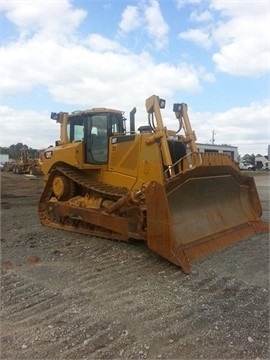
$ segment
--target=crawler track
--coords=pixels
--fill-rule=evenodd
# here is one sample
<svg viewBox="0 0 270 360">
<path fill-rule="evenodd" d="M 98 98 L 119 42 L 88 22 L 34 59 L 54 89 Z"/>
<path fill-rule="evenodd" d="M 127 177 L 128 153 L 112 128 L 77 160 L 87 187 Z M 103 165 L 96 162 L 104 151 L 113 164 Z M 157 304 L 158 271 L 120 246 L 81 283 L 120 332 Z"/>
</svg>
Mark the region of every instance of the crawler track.
<svg viewBox="0 0 270 360">
<path fill-rule="evenodd" d="M 40 220 L 43 225 L 88 235 L 112 239 L 115 240 L 128 241 L 127 237 L 100 227 L 86 223 L 77 219 L 59 217 L 59 219 L 50 219 L 46 210 L 46 205 L 53 195 L 52 188 L 53 179 L 56 174 L 64 175 L 74 182 L 74 184 L 82 189 L 84 193 L 89 192 L 93 192 L 100 197 L 110 200 L 115 201 L 115 202 L 121 198 L 127 196 L 129 192 L 128 189 L 109 185 L 87 177 L 87 176 L 77 169 L 66 166 L 57 166 L 51 173 L 47 181 L 39 202 L 38 211 Z"/>
</svg>

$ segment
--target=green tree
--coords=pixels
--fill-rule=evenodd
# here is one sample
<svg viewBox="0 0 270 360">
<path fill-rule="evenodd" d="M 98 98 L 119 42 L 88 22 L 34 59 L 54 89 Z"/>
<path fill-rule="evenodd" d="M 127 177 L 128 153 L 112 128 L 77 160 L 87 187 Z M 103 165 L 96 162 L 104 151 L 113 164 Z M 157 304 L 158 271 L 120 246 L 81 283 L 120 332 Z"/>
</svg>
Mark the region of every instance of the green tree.
<svg viewBox="0 0 270 360">
<path fill-rule="evenodd" d="M 248 163 L 251 163 L 251 158 L 249 154 L 245 154 L 241 159 L 242 162 L 250 164 Z"/>
<path fill-rule="evenodd" d="M 251 161 L 250 163 L 253 165 L 255 165 L 255 155 L 253 154 L 250 155 Z"/>
<path fill-rule="evenodd" d="M 0 153 L 9 155 L 9 158 L 12 159 L 16 160 L 20 158 L 21 156 L 21 149 L 26 148 L 24 149 L 28 149 L 28 151 L 29 157 L 36 158 L 38 157 L 39 151 L 38 149 L 34 149 L 30 148 L 26 145 L 22 143 L 18 143 L 16 144 L 11 145 L 8 147 L 0 147 Z"/>
<path fill-rule="evenodd" d="M 255 165 L 255 155 L 253 154 L 249 155 L 251 154 L 245 154 L 241 159 L 242 162 L 249 164 Z"/>
<path fill-rule="evenodd" d="M 21 149 L 25 146 L 27 149 L 27 146 L 22 144 L 23 143 L 16 143 L 18 144 L 14 144 L 9 147 L 9 157 L 12 159 L 19 159 L 21 155 Z"/>
</svg>

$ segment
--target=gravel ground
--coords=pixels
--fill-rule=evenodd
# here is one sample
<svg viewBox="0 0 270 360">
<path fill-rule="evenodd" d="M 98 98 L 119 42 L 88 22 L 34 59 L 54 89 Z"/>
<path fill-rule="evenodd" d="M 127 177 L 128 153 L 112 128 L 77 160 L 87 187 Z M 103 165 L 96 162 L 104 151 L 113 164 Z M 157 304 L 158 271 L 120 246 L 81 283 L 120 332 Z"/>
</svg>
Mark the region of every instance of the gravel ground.
<svg viewBox="0 0 270 360">
<path fill-rule="evenodd" d="M 1 359 L 202 359 L 269 359 L 269 234 L 257 234 L 193 263 L 191 276 L 183 274 L 180 269 L 150 252 L 144 244 L 136 242 L 128 244 L 74 234 L 40 226 L 37 214 L 37 203 L 42 191 L 43 181 L 41 177 L 31 180 L 25 176 L 1 172 L 1 297 L 2 307 L 1 330 Z M 263 218 L 269 222 L 269 174 L 254 173 L 264 212 Z"/>
</svg>

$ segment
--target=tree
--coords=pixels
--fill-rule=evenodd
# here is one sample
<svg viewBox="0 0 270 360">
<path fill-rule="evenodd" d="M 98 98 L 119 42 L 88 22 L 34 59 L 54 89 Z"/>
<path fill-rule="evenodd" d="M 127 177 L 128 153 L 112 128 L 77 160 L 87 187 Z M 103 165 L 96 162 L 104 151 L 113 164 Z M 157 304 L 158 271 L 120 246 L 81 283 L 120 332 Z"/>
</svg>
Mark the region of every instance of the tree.
<svg viewBox="0 0 270 360">
<path fill-rule="evenodd" d="M 254 154 L 248 155 L 250 154 L 245 154 L 241 159 L 242 162 L 249 164 L 255 165 L 255 156 Z"/>
<path fill-rule="evenodd" d="M 251 160 L 250 155 L 249 154 L 245 154 L 241 159 L 242 162 L 247 163 L 249 164 Z"/>
<path fill-rule="evenodd" d="M 255 156 L 256 155 L 252 154 L 250 156 L 251 159 L 250 164 L 255 165 Z"/>
<path fill-rule="evenodd" d="M 20 158 L 21 156 L 21 149 L 26 148 L 24 149 L 28 149 L 28 151 L 29 157 L 36 158 L 38 157 L 39 151 L 38 149 L 33 149 L 28 147 L 28 146 L 21 143 L 17 143 L 17 144 L 10 145 L 9 147 L 0 147 L 0 153 L 9 155 L 9 158 L 12 159 L 16 160 Z"/>
<path fill-rule="evenodd" d="M 9 157 L 12 159 L 16 159 L 20 158 L 21 154 L 21 149 L 26 145 L 24 145 L 21 143 L 17 143 L 16 145 L 14 144 L 9 147 Z"/>
</svg>

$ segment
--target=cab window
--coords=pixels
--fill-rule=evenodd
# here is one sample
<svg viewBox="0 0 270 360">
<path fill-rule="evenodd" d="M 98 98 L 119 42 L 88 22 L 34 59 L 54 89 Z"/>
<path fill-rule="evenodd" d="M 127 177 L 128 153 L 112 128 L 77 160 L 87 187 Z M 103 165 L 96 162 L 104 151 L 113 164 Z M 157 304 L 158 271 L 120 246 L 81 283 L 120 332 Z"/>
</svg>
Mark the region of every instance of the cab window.
<svg viewBox="0 0 270 360">
<path fill-rule="evenodd" d="M 68 122 L 67 130 L 68 136 L 70 141 L 83 141 L 84 135 L 84 122 L 82 117 L 80 117 L 78 118 L 72 119 L 72 120 Z"/>
<path fill-rule="evenodd" d="M 99 163 L 107 163 L 108 153 L 108 136 L 107 119 L 107 115 L 103 115 L 99 114 L 101 115 L 94 115 L 90 118 L 92 119 L 91 124 L 91 142 L 90 149 L 93 159 L 94 162 Z"/>
</svg>

